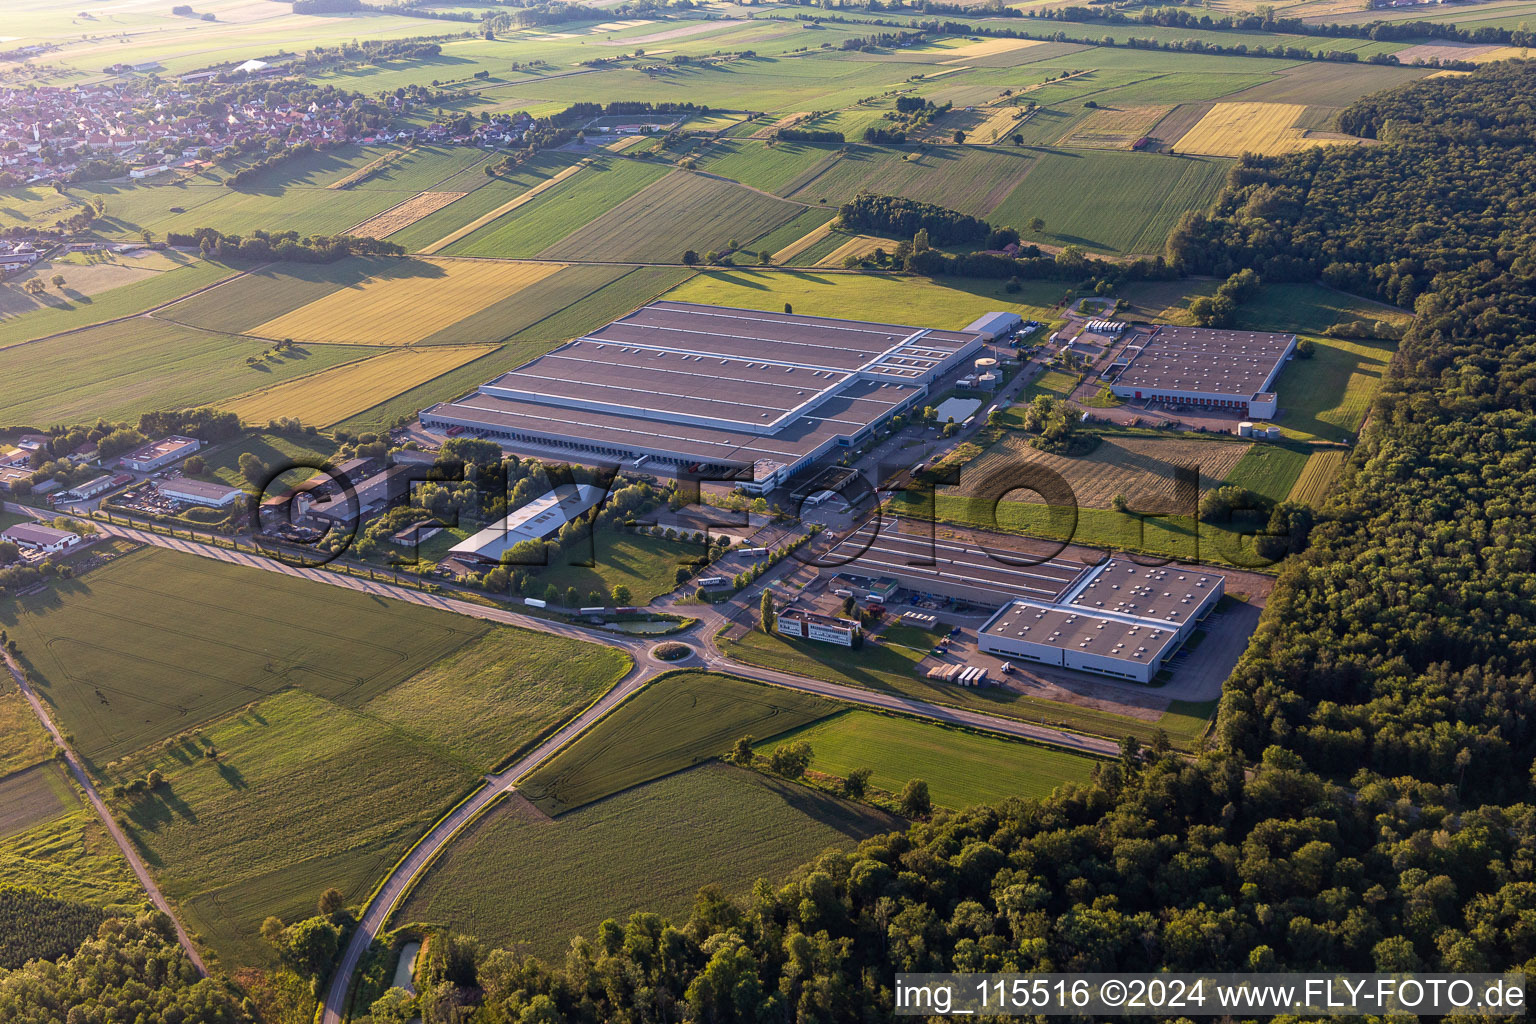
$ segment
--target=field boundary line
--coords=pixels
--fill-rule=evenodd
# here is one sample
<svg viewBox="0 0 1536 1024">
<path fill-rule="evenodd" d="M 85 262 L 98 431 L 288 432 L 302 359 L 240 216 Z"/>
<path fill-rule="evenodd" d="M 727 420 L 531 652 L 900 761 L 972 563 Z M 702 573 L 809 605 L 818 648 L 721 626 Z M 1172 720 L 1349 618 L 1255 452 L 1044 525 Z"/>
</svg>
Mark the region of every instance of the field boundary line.
<svg viewBox="0 0 1536 1024">
<path fill-rule="evenodd" d="M 832 220 L 828 220 L 819 226 L 775 253 L 772 258 L 774 263 L 780 264 L 796 257 L 832 233 Z"/>
<path fill-rule="evenodd" d="M 540 194 L 572 176 L 589 164 L 582 162 L 563 169 L 551 177 L 527 190 L 508 202 L 464 225 L 442 238 L 419 249 L 415 255 L 433 255 L 535 198 Z"/>
<path fill-rule="evenodd" d="M 439 193 L 427 188 L 412 195 L 384 211 L 353 224 L 342 233 L 349 235 L 368 224 L 381 219 L 426 195 L 439 195 L 448 193 Z M 470 193 L 464 192 L 458 194 L 452 199 L 417 219 L 423 219 L 431 214 L 446 208 Z M 406 224 L 388 233 L 404 229 L 412 224 Z"/>
<path fill-rule="evenodd" d="M 233 272 L 227 276 L 171 300 L 134 313 L 68 328 L 45 335 L 0 346 L 0 351 L 6 350 L 66 336 L 93 328 L 129 321 L 145 315 L 175 323 L 181 322 L 165 318 L 153 317 L 158 311 L 264 268 L 268 263 L 261 266 Z M 192 327 L 210 334 L 224 334 L 228 333 Z M 193 325 L 180 324 L 189 327 Z"/>
<path fill-rule="evenodd" d="M 200 976 L 205 978 L 209 975 L 206 966 L 179 917 L 157 885 L 96 789 L 78 756 L 54 722 L 33 690 L 26 676 L 9 652 L 0 652 L 10 673 L 23 696 L 52 739 L 57 749 L 62 752 L 76 780 L 154 905 L 172 921 L 180 944 Z"/>
<path fill-rule="evenodd" d="M 377 346 L 375 353 L 283 381 L 271 383 L 261 388 L 225 399 L 215 404 L 215 408 L 227 410 L 240 401 L 254 398 L 290 385 L 297 385 L 333 371 L 338 371 L 387 356 L 392 353 L 468 350 L 481 350 L 480 354 L 451 366 L 432 376 L 414 383 L 402 391 L 323 426 L 329 427 L 392 401 L 407 391 L 424 386 L 477 360 L 501 350 L 503 343 L 475 345 L 432 345 Z"/>
</svg>

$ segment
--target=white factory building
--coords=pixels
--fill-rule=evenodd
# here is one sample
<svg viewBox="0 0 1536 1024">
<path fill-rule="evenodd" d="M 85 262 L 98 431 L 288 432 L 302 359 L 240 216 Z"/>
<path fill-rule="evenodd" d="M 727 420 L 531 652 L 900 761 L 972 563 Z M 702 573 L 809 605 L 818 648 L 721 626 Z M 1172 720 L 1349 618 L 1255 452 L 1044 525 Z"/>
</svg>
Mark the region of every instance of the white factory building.
<svg viewBox="0 0 1536 1024">
<path fill-rule="evenodd" d="M 1175 566 L 1141 566 L 1119 557 L 1091 570 L 1056 600 L 1017 598 L 1001 606 L 978 632 L 979 650 L 1004 657 L 1150 683 L 1170 657 L 1177 653 L 1198 622 L 1211 612 L 1224 593 L 1224 576 Z"/>
<path fill-rule="evenodd" d="M 82 543 L 82 537 L 75 533 L 35 523 L 27 522 L 14 524 L 0 532 L 0 541 L 16 544 L 19 548 L 50 554 L 65 551 Z"/>
<path fill-rule="evenodd" d="M 524 540 L 541 540 L 548 537 L 601 502 L 607 493 L 601 487 L 585 484 L 568 484 L 560 486 L 529 502 L 498 522 L 482 530 L 450 549 L 450 557 L 498 565 L 503 554 Z"/>
<path fill-rule="evenodd" d="M 1286 334 L 1169 326 L 1137 327 L 1101 377 L 1116 396 L 1126 399 L 1229 410 L 1243 419 L 1270 419 L 1276 415 L 1278 398 L 1274 384 L 1297 346 L 1295 334 Z"/>
<path fill-rule="evenodd" d="M 487 438 L 527 454 L 583 462 L 671 467 L 706 478 L 732 480 L 749 493 L 764 494 L 836 449 L 861 443 L 883 424 L 920 403 L 932 383 L 982 349 L 984 334 L 658 300 L 480 386 L 475 392 L 421 411 L 421 423 L 427 430 Z"/>
</svg>

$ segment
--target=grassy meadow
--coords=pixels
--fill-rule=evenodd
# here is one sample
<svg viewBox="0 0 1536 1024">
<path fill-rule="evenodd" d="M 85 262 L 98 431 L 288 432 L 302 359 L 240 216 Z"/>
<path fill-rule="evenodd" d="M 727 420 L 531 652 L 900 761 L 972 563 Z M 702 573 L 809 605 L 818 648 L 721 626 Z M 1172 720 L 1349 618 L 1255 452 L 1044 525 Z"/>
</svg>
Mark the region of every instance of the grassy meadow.
<svg viewBox="0 0 1536 1024">
<path fill-rule="evenodd" d="M 714 883 L 734 897 L 746 896 L 759 877 L 775 884 L 829 847 L 849 848 L 862 839 L 904 828 L 905 822 L 891 815 L 721 763 L 711 763 L 662 777 L 551 819 L 514 794 L 509 796 L 453 841 L 402 905 L 395 920 L 451 926 L 492 943 L 512 945 L 558 964 L 574 935 L 595 936 L 597 926 L 608 917 L 622 921 L 636 911 L 659 913 L 679 926 L 685 921 L 700 887 Z"/>
<path fill-rule="evenodd" d="M 956 810 L 977 804 L 996 803 L 1011 797 L 1037 797 L 1047 795 L 1063 783 L 1087 783 L 1091 777 L 1095 758 L 994 736 L 953 729 L 923 721 L 862 711 L 847 711 L 757 746 L 763 754 L 782 743 L 806 741 L 813 750 L 812 770 L 844 777 L 857 768 L 871 769 L 871 786 L 898 795 L 908 780 L 918 778 L 926 781 L 934 804 Z"/>
<path fill-rule="evenodd" d="M 685 671 L 663 675 L 609 714 L 521 781 L 519 789 L 543 814 L 557 816 L 623 790 L 693 766 L 725 754 L 739 737 L 749 735 L 759 738 L 775 735 L 831 714 L 840 707 L 835 701 L 707 672 Z"/>
<path fill-rule="evenodd" d="M 83 756 L 100 765 L 226 715 L 269 694 L 293 687 L 350 706 L 357 707 L 489 631 L 488 623 L 287 576 L 148 547 L 72 581 L 62 581 L 46 592 L 0 604 L 0 622 L 17 641 L 38 688 Z"/>
</svg>

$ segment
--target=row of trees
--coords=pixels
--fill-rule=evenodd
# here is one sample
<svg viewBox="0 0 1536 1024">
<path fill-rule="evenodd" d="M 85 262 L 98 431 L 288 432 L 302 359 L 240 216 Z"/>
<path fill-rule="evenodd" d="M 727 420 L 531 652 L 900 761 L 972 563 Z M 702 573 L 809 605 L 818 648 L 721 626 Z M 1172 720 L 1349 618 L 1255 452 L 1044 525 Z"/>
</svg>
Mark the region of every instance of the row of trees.
<svg viewBox="0 0 1536 1024">
<path fill-rule="evenodd" d="M 986 241 L 991 231 L 991 226 L 981 219 L 939 206 L 903 197 L 861 192 L 851 201 L 840 206 L 835 226 L 853 232 L 867 232 L 913 237 L 921 230 L 932 245 L 943 245 Z"/>
<path fill-rule="evenodd" d="M 167 237 L 167 243 L 177 246 L 197 246 L 203 256 L 217 259 L 266 262 L 271 260 L 311 263 L 328 263 L 351 256 L 401 256 L 405 251 L 401 245 L 387 240 L 346 235 L 330 236 L 303 236 L 292 230 L 274 232 L 256 228 L 249 236 L 226 234 L 212 227 L 201 227 L 190 233 L 171 232 Z"/>
</svg>

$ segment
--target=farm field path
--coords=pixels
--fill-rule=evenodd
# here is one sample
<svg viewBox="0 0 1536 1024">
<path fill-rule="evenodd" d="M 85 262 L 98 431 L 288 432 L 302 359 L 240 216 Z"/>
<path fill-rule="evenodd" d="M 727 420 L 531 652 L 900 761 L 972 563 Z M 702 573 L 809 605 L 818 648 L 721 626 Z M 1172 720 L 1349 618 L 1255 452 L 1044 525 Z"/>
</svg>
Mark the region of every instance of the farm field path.
<svg viewBox="0 0 1536 1024">
<path fill-rule="evenodd" d="M 256 270 L 262 270 L 268 265 L 264 264 L 258 267 L 233 272 L 195 290 L 149 308 L 134 313 L 76 326 L 3 346 L 5 348 L 12 348 L 44 341 L 76 333 L 94 327 L 99 327 L 133 320 L 143 316 L 159 319 L 153 315 L 184 300 L 192 298 L 244 276 Z"/>
<path fill-rule="evenodd" d="M 156 884 L 136 851 L 101 798 L 87 773 L 22 672 L 8 653 L 0 652 L 13 679 L 34 713 L 57 745 L 64 752 L 72 773 L 127 862 L 156 907 L 170 918 L 176 930 L 179 942 L 201 977 L 208 977 L 207 968 L 182 923 Z"/>
</svg>

